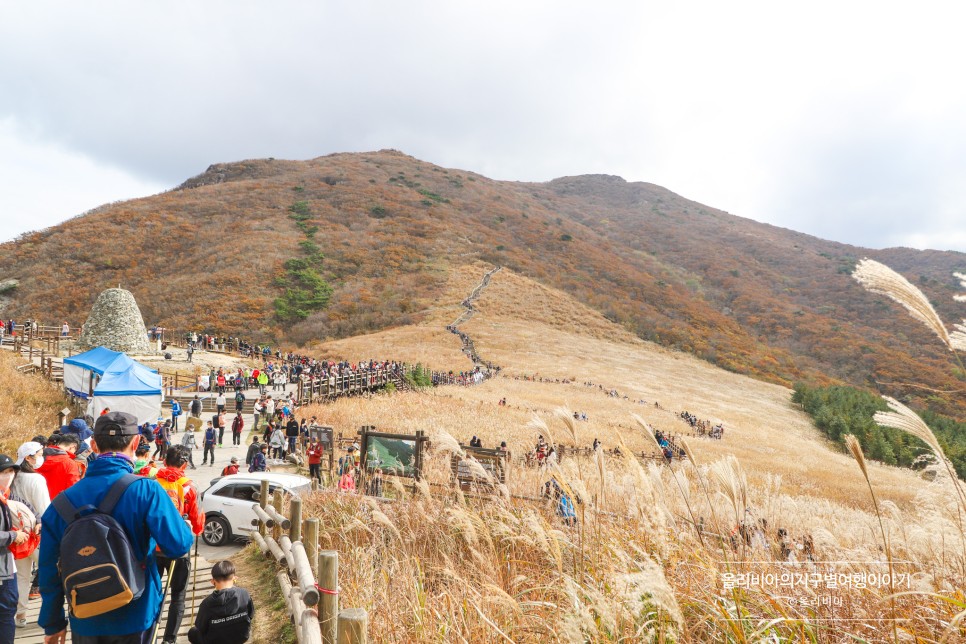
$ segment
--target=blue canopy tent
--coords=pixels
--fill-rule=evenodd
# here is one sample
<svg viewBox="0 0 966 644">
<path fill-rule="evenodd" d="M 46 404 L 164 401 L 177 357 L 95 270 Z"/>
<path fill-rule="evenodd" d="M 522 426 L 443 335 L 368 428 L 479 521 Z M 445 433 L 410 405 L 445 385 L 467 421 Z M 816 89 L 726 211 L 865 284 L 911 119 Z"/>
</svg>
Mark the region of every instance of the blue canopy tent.
<svg viewBox="0 0 966 644">
<path fill-rule="evenodd" d="M 157 370 L 151 369 L 135 361 L 122 352 L 113 351 L 102 346 L 80 354 L 64 359 L 64 380 L 65 386 L 74 396 L 84 399 L 89 398 L 93 389 L 104 374 L 109 373 L 119 373 L 125 371 L 134 365 L 143 370 L 157 374 Z"/>
<path fill-rule="evenodd" d="M 98 377 L 103 375 L 108 367 L 121 356 L 126 357 L 123 353 L 110 350 L 104 347 L 97 347 L 86 352 L 64 359 L 64 381 L 65 387 L 72 395 L 86 400 L 91 394 L 96 383 Z"/>
<path fill-rule="evenodd" d="M 113 411 L 124 411 L 137 417 L 138 423 L 155 422 L 161 415 L 161 408 L 163 400 L 162 380 L 160 375 L 139 363 L 133 361 L 126 370 L 119 372 L 106 372 L 94 389 L 93 394 L 93 413 L 96 417 L 103 409 L 108 408 Z"/>
<path fill-rule="evenodd" d="M 104 347 L 98 347 L 64 360 L 64 386 L 72 395 L 84 399 L 93 399 L 89 408 L 91 415 L 97 416 L 104 408 L 131 413 L 138 417 L 139 422 L 156 421 L 160 415 L 163 398 L 161 378 L 157 371 L 140 364 L 121 352 L 113 351 Z"/>
</svg>

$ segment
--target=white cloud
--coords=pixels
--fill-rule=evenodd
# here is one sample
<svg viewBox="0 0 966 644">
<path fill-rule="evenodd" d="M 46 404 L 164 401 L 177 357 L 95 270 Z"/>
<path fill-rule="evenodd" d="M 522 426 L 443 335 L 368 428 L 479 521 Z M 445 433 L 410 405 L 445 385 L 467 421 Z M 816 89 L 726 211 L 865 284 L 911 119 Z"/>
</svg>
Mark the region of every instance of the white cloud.
<svg viewBox="0 0 966 644">
<path fill-rule="evenodd" d="M 214 163 L 255 157 L 308 158 L 332 152 L 396 148 L 429 161 L 513 180 L 545 180 L 567 174 L 608 173 L 663 185 L 685 196 L 729 212 L 864 246 L 952 242 L 966 198 L 958 188 L 966 154 L 966 128 L 959 125 L 966 103 L 966 87 L 957 81 L 966 46 L 957 33 L 964 10 L 952 3 L 926 2 L 911 5 L 874 2 L 790 4 L 769 2 L 591 3 L 492 0 L 486 3 L 413 0 L 408 2 L 180 1 L 161 5 L 108 2 L 23 4 L 6 9 L 0 31 L 0 107 L 7 133 L 36 148 L 38 157 L 51 148 L 89 162 L 89 172 L 124 173 L 156 188 L 174 185 Z M 15 191 L 0 194 L 0 210 L 9 212 L 20 198 Z M 0 148 L 0 166 L 19 163 L 7 146 Z"/>
<path fill-rule="evenodd" d="M 26 135 L 24 129 L 8 118 L 0 120 L 0 208 L 0 241 L 11 239 L 24 232 L 46 228 L 105 203 L 143 196 L 159 192 L 164 188 L 158 183 L 141 179 L 70 150 Z"/>
</svg>

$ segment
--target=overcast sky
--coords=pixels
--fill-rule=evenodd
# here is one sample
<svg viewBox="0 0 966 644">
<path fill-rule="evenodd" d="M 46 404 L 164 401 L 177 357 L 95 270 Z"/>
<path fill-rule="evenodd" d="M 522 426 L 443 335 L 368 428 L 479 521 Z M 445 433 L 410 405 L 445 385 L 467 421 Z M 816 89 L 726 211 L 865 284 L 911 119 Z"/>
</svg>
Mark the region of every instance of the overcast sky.
<svg viewBox="0 0 966 644">
<path fill-rule="evenodd" d="M 541 181 L 565 175 L 605 173 L 658 184 L 682 195 L 729 212 L 827 238 L 869 247 L 906 246 L 966 251 L 966 47 L 962 3 L 820 2 L 618 2 L 413 0 L 193 2 L 2 2 L 0 10 L 0 240 L 57 223 L 103 203 L 158 193 L 218 162 L 263 157 L 305 159 L 336 152 L 395 148 L 424 160 L 508 180 Z"/>
</svg>

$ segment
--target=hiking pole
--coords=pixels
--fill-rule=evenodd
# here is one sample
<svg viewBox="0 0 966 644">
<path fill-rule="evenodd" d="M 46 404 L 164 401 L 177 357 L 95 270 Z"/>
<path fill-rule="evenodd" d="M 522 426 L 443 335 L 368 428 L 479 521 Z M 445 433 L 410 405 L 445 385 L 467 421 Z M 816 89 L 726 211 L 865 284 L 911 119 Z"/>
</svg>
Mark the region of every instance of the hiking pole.
<svg viewBox="0 0 966 644">
<path fill-rule="evenodd" d="M 147 641 L 151 644 L 154 644 L 159 626 L 161 617 L 164 611 L 164 606 L 174 569 L 176 560 L 172 559 L 168 569 L 167 577 L 163 591 L 160 605 L 150 637 Z"/>
</svg>

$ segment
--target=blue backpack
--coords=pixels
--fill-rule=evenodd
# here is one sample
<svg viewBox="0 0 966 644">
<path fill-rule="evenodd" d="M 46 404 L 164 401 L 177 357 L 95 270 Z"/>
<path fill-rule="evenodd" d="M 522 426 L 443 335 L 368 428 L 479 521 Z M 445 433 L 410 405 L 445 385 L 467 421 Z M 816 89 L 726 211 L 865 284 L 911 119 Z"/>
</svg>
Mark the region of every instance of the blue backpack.
<svg viewBox="0 0 966 644">
<path fill-rule="evenodd" d="M 139 598 L 145 589 L 145 564 L 137 559 L 129 537 L 111 513 L 125 490 L 140 477 L 127 473 L 115 482 L 98 506 L 86 505 L 76 508 L 62 492 L 51 503 L 67 525 L 61 540 L 59 564 L 63 587 L 71 616 L 82 619 L 97 616 L 120 608 Z"/>
</svg>

